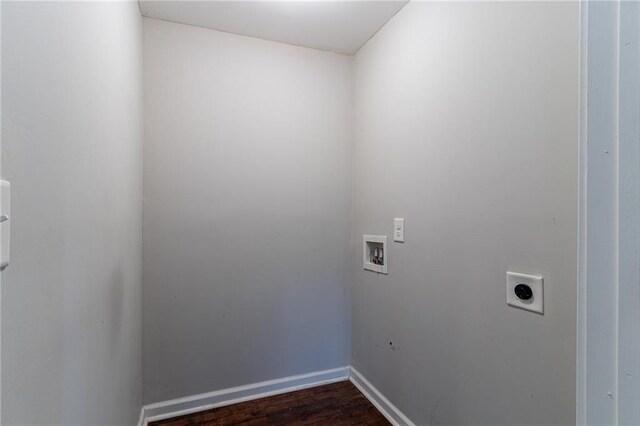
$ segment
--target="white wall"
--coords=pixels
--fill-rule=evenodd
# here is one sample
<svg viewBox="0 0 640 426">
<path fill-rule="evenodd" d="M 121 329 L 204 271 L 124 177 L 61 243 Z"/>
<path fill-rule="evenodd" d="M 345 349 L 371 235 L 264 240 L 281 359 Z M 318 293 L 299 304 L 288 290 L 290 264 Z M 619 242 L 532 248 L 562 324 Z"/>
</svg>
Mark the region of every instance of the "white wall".
<svg viewBox="0 0 640 426">
<path fill-rule="evenodd" d="M 12 263 L 2 276 L 2 424 L 136 424 L 141 404 L 141 318 L 142 108 L 142 43 L 141 20 L 137 3 L 57 2 L 2 2 L 2 150 L 2 173 L 12 184 Z"/>
<path fill-rule="evenodd" d="M 145 102 L 143 267 L 144 275 L 144 400 L 154 402 L 297 374 L 343 366 L 349 363 L 349 335 L 348 300 L 351 181 L 351 57 L 149 19 L 144 20 L 144 62 Z"/>
<path fill-rule="evenodd" d="M 360 255 L 362 233 L 392 235 L 393 217 L 406 217 L 406 243 L 389 246 L 389 275 L 379 275 L 363 270 L 360 262 L 354 262 L 352 364 L 417 424 L 572 424 L 575 420 L 575 353 L 578 145 L 578 7 L 577 3 L 499 2 L 409 2 L 357 55 L 355 61 L 355 111 L 353 256 Z M 505 271 L 541 274 L 545 277 L 545 316 L 508 307 L 505 302 Z"/>
</svg>

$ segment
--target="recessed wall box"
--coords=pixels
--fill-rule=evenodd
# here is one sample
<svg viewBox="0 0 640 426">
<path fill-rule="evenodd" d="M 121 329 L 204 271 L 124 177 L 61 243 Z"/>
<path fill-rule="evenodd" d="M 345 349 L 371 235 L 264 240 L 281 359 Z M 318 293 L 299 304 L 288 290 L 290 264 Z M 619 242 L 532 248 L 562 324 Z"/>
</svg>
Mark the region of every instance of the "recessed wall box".
<svg viewBox="0 0 640 426">
<path fill-rule="evenodd" d="M 367 235 L 363 235 L 363 269 L 380 273 L 387 274 L 387 262 L 388 258 L 387 249 L 387 236 Z"/>
</svg>

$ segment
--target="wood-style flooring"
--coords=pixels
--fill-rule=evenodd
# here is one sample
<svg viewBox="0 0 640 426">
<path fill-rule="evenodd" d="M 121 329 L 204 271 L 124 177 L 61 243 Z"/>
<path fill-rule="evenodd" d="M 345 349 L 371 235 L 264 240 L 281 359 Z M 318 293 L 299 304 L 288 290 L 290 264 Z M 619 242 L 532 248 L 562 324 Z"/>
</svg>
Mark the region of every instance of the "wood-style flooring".
<svg viewBox="0 0 640 426">
<path fill-rule="evenodd" d="M 344 381 L 246 402 L 217 408 L 210 410 L 150 423 L 154 426 L 222 425 L 333 425 L 337 426 L 356 425 L 387 425 L 391 424 L 382 415 L 350 381 Z"/>
</svg>

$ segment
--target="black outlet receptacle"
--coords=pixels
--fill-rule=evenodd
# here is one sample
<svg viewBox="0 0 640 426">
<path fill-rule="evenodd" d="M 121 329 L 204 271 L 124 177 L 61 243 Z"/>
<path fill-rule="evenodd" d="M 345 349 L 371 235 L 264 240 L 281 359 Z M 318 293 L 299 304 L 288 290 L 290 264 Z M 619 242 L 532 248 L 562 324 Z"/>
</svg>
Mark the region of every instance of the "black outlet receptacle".
<svg viewBox="0 0 640 426">
<path fill-rule="evenodd" d="M 514 292 L 517 297 L 522 300 L 530 300 L 533 296 L 533 292 L 530 286 L 526 284 L 517 284 L 514 289 Z"/>
</svg>

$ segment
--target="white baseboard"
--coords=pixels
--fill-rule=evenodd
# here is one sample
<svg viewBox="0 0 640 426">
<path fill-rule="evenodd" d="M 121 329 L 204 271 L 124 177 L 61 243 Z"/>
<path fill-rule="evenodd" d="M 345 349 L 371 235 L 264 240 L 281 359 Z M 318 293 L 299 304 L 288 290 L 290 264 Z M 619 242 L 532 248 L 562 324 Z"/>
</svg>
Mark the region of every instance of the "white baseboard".
<svg viewBox="0 0 640 426">
<path fill-rule="evenodd" d="M 416 426 L 413 422 L 396 407 L 362 375 L 355 368 L 351 367 L 350 370 L 350 380 L 367 398 L 394 426 Z"/>
<path fill-rule="evenodd" d="M 211 409 L 219 407 L 280 394 L 331 383 L 348 380 L 351 370 L 347 366 L 339 368 L 304 374 L 221 390 L 147 405 L 142 408 L 142 425 L 145 426 L 150 422 Z"/>
<path fill-rule="evenodd" d="M 137 426 L 143 426 L 144 422 L 144 407 L 142 407 L 140 411 L 139 420 L 138 418 Z"/>
<path fill-rule="evenodd" d="M 416 426 L 413 422 L 396 407 L 361 374 L 354 368 L 348 366 L 334 369 L 293 376 L 247 385 L 146 405 L 142 408 L 138 426 L 146 426 L 150 422 L 202 411 L 233 404 L 336 382 L 350 380 L 381 413 L 395 426 Z"/>
</svg>

